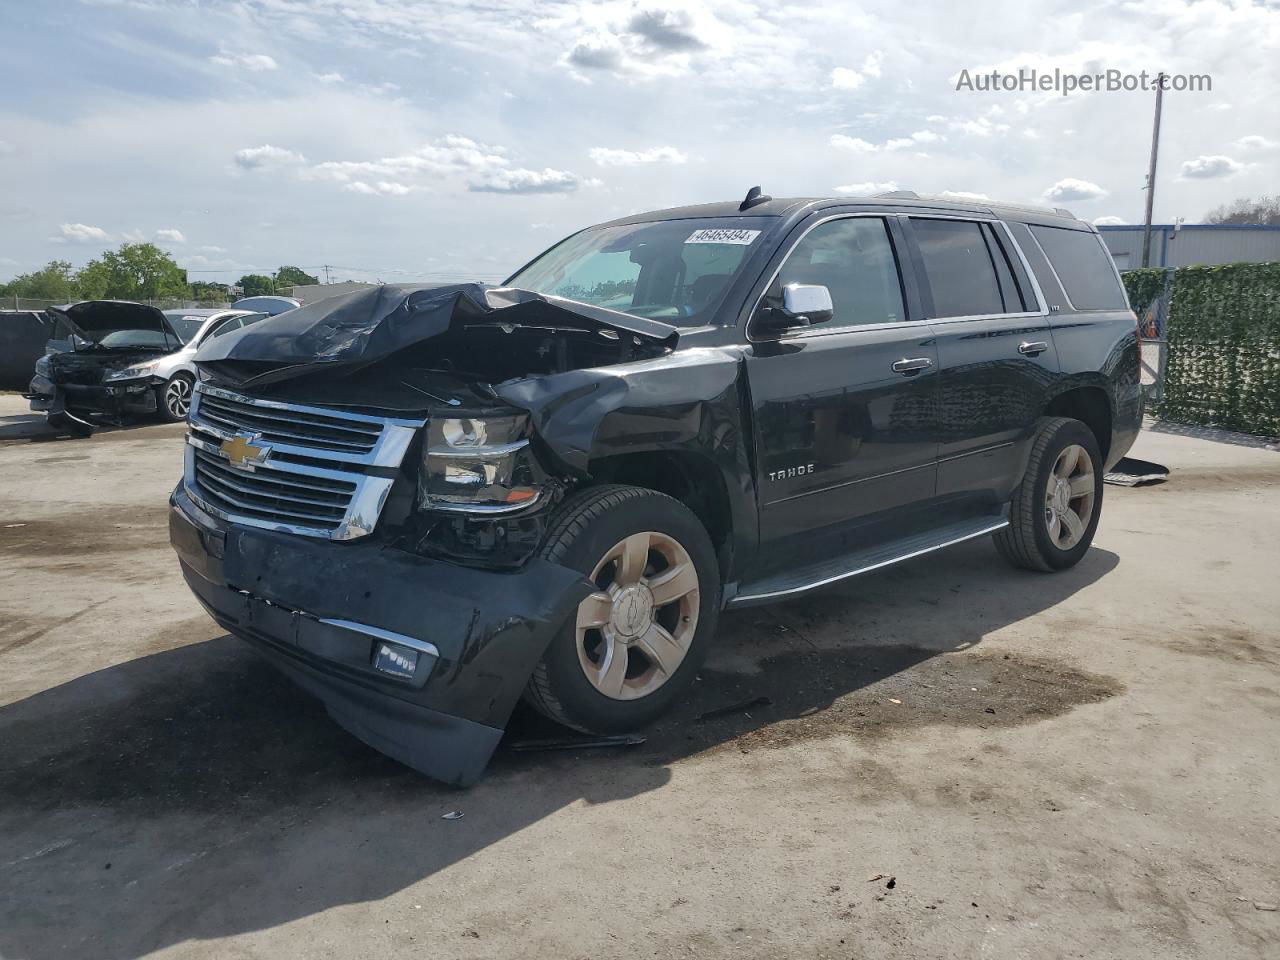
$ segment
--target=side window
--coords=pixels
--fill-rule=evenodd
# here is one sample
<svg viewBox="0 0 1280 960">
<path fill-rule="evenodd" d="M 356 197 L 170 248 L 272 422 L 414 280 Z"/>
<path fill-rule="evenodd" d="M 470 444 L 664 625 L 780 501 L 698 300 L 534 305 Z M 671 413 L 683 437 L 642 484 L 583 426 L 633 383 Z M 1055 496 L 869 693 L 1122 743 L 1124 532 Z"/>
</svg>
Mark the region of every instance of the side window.
<svg viewBox="0 0 1280 960">
<path fill-rule="evenodd" d="M 982 226 L 997 273 L 1005 313 L 1029 312 L 1039 308 L 1019 259 L 1010 246 L 1010 241 L 995 224 L 985 222 Z"/>
<path fill-rule="evenodd" d="M 1034 225 L 1029 229 L 1045 252 L 1058 275 L 1073 307 L 1080 310 L 1103 309 L 1127 310 L 1127 300 L 1116 276 L 1110 256 L 1099 237 L 1090 231 L 1086 231 Z"/>
<path fill-rule="evenodd" d="M 934 315 L 939 318 L 969 316 L 996 315 L 1020 310 L 1006 310 L 988 241 L 980 223 L 967 221 L 912 218 L 911 223 L 924 263 L 925 270 L 934 301 Z"/>
<path fill-rule="evenodd" d="M 217 338 L 235 330 L 240 329 L 242 323 L 240 318 L 235 317 L 227 320 L 214 329 L 209 336 L 209 339 Z"/>
<path fill-rule="evenodd" d="M 900 322 L 906 318 L 900 278 L 892 245 L 884 221 L 879 218 L 858 217 L 828 221 L 809 231 L 789 253 L 768 293 L 769 303 L 780 304 L 783 286 L 794 283 L 826 286 L 830 292 L 834 309 L 833 319 L 819 329 L 863 324 Z"/>
<path fill-rule="evenodd" d="M 268 315 L 264 313 L 257 313 L 255 314 L 250 314 L 239 318 L 242 326 L 247 327 L 260 321 L 267 318 Z"/>
</svg>

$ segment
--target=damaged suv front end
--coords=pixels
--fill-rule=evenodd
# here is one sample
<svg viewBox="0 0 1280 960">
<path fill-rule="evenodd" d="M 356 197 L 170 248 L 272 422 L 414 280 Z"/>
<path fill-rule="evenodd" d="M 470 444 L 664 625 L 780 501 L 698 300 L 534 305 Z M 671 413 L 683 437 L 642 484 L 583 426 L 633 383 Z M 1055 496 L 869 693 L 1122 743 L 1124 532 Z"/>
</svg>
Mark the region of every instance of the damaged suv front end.
<svg viewBox="0 0 1280 960">
<path fill-rule="evenodd" d="M 172 496 L 170 533 L 188 585 L 220 626 L 250 642 L 299 684 L 320 698 L 336 721 L 375 748 L 439 780 L 465 786 L 479 777 L 550 638 L 594 588 L 581 573 L 534 555 L 553 509 L 583 472 L 592 437 L 576 433 L 626 400 L 625 378 L 608 366 L 668 356 L 678 335 L 674 327 L 525 291 L 464 285 L 440 288 L 380 287 L 286 314 L 214 342 L 196 358 L 201 374 L 190 411 L 183 480 Z"/>
</svg>

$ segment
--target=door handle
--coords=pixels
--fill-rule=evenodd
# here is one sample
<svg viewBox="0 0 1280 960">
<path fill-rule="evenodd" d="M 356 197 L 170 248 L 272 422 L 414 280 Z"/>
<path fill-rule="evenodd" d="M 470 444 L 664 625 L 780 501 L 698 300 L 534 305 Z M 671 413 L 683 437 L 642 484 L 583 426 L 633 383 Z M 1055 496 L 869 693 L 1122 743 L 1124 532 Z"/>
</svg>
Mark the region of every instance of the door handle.
<svg viewBox="0 0 1280 960">
<path fill-rule="evenodd" d="M 1020 353 L 1029 356 L 1035 356 L 1046 351 L 1049 345 L 1045 342 L 1027 342 L 1023 341 L 1020 345 L 1018 349 Z"/>
<path fill-rule="evenodd" d="M 917 358 L 905 359 L 896 361 L 891 364 L 891 369 L 895 372 L 903 374 L 912 374 L 928 368 L 933 365 L 933 361 L 928 358 Z"/>
</svg>

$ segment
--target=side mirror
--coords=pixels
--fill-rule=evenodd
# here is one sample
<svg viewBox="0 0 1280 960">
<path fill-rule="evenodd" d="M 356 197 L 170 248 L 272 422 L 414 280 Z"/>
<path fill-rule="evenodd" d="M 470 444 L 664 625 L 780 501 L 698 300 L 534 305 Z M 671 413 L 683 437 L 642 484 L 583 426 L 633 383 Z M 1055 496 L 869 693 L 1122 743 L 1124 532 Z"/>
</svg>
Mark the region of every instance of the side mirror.
<svg viewBox="0 0 1280 960">
<path fill-rule="evenodd" d="M 783 312 L 798 326 L 802 326 L 829 321 L 833 317 L 834 311 L 833 303 L 828 287 L 821 285 L 810 285 L 793 283 L 785 286 L 783 290 Z"/>
<path fill-rule="evenodd" d="M 781 333 L 791 329 L 830 321 L 835 313 L 829 289 L 823 285 L 791 283 L 783 287 L 782 306 L 768 308 L 758 315 L 757 322 L 767 333 Z"/>
</svg>

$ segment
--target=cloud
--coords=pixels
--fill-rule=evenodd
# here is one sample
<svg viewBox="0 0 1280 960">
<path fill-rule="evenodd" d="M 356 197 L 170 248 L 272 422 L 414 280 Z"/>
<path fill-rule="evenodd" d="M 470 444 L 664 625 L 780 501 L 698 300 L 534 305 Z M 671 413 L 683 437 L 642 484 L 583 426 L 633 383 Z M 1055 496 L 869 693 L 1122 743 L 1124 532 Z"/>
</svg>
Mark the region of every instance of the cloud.
<svg viewBox="0 0 1280 960">
<path fill-rule="evenodd" d="M 1076 178 L 1063 178 L 1044 191 L 1043 198 L 1051 203 L 1061 203 L 1097 200 L 1107 196 L 1108 192 L 1097 184 Z"/>
<path fill-rule="evenodd" d="M 409 193 L 415 188 L 401 183 L 390 181 L 380 181 L 370 184 L 363 181 L 352 181 L 344 185 L 343 189 L 352 192 L 369 195 L 382 195 L 401 196 Z"/>
<path fill-rule="evenodd" d="M 204 245 L 197 248 L 204 253 L 225 253 L 227 252 L 226 248 L 215 245 Z"/>
<path fill-rule="evenodd" d="M 842 134 L 835 134 L 830 137 L 830 144 L 835 147 L 848 150 L 857 153 L 868 153 L 878 151 L 878 146 L 863 139 Z"/>
<path fill-rule="evenodd" d="M 589 156 L 598 166 L 633 166 L 659 163 L 682 164 L 687 161 L 687 156 L 679 150 L 670 146 L 662 146 L 640 151 L 599 147 L 589 149 Z"/>
<path fill-rule="evenodd" d="M 180 230 L 175 228 L 162 228 L 155 231 L 155 237 L 158 242 L 163 242 L 181 244 L 186 243 L 186 238 Z"/>
<path fill-rule="evenodd" d="M 239 68 L 254 72 L 275 71 L 278 67 L 278 63 L 271 56 L 264 54 L 224 53 L 208 57 L 211 63 L 221 66 Z"/>
<path fill-rule="evenodd" d="M 948 128 L 971 136 L 988 137 L 993 134 L 1007 132 L 1010 128 L 1008 124 L 992 122 L 988 117 L 983 116 L 973 120 L 954 120 L 948 123 Z"/>
<path fill-rule="evenodd" d="M 518 168 L 495 170 L 481 179 L 471 183 L 468 188 L 472 192 L 511 194 L 565 193 L 576 191 L 585 182 L 570 172 L 546 168 L 540 171 Z"/>
<path fill-rule="evenodd" d="M 51 239 L 60 242 L 83 243 L 101 243 L 110 241 L 110 235 L 102 228 L 79 223 L 65 223 L 60 225 L 60 235 Z"/>
<path fill-rule="evenodd" d="M 1206 156 L 1202 155 L 1182 163 L 1179 178 L 1184 179 L 1212 179 L 1229 177 L 1241 171 L 1244 165 L 1227 156 L 1219 155 Z"/>
<path fill-rule="evenodd" d="M 977 192 L 945 190 L 937 193 L 938 198 L 955 201 L 973 201 L 986 202 L 992 199 L 984 193 Z"/>
<path fill-rule="evenodd" d="M 1123 225 L 1127 223 L 1123 218 L 1112 215 L 1104 215 L 1093 219 L 1092 222 L 1095 226 L 1110 225 Z"/>
<path fill-rule="evenodd" d="M 882 67 L 883 55 L 882 51 L 876 50 L 866 56 L 860 71 L 848 67 L 840 66 L 833 68 L 830 73 L 830 83 L 833 89 L 854 90 L 862 86 L 868 78 L 879 78 L 882 73 Z"/>
<path fill-rule="evenodd" d="M 836 67 L 831 70 L 830 81 L 832 88 L 844 90 L 853 90 L 862 86 L 865 81 L 865 77 L 857 71 L 846 67 Z"/>
<path fill-rule="evenodd" d="M 240 149 L 234 156 L 235 163 L 246 170 L 256 170 L 301 164 L 306 162 L 306 158 L 300 153 L 268 144 L 257 147 Z"/>
<path fill-rule="evenodd" d="M 623 68 L 625 58 L 621 41 L 616 35 L 599 33 L 579 38 L 566 56 L 566 61 L 573 66 L 589 70 L 617 71 Z"/>
<path fill-rule="evenodd" d="M 1244 151 L 1267 151 L 1275 149 L 1280 146 L 1280 142 L 1275 141 L 1259 135 L 1248 135 L 1235 141 L 1234 146 L 1238 149 Z M 4 152 L 1 147 L 0 152 Z"/>
<path fill-rule="evenodd" d="M 342 74 L 338 72 L 326 72 L 328 73 L 316 74 L 315 77 L 319 82 L 330 84 L 343 82 L 344 78 Z"/>
<path fill-rule="evenodd" d="M 481 143 L 460 135 L 450 134 L 423 145 L 408 153 L 363 161 L 328 161 L 313 165 L 302 172 L 303 179 L 326 180 L 342 183 L 376 177 L 400 183 L 415 177 L 437 178 L 451 174 L 489 171 L 506 167 L 509 163 L 501 148 Z"/>
<path fill-rule="evenodd" d="M 0 156 L 12 155 L 16 153 L 16 147 L 12 144 L 5 140 L 0 140 Z"/>
<path fill-rule="evenodd" d="M 708 45 L 697 35 L 694 19 L 686 9 L 641 9 L 633 15 L 627 25 L 628 31 L 644 39 L 655 48 L 665 51 L 684 52 L 703 49 Z"/>
<path fill-rule="evenodd" d="M 881 144 L 872 143 L 863 139 L 842 134 L 835 134 L 830 137 L 829 141 L 832 146 L 858 153 L 870 153 L 883 151 L 897 151 L 922 144 L 941 142 L 946 138 L 930 130 L 918 130 L 905 137 L 892 138 Z"/>
<path fill-rule="evenodd" d="M 882 193 L 897 191 L 900 187 L 896 181 L 885 181 L 881 182 L 867 181 L 869 182 L 853 183 L 834 187 L 835 193 L 843 195 L 872 196 Z"/>
</svg>

